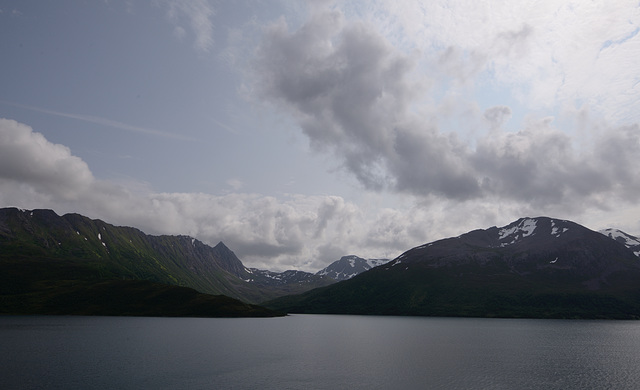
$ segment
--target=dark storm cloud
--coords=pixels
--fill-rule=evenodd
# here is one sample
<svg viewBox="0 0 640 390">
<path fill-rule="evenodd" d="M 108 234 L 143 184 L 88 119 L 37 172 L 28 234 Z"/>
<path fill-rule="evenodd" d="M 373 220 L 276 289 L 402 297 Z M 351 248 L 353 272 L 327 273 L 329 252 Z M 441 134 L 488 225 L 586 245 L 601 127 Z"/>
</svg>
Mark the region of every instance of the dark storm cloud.
<svg viewBox="0 0 640 390">
<path fill-rule="evenodd" d="M 514 133 L 502 132 L 501 125 L 512 116 L 510 107 L 498 106 L 486 110 L 483 118 L 491 131 L 472 143 L 439 129 L 432 118 L 417 114 L 412 106 L 426 90 L 425 83 L 413 79 L 414 60 L 396 50 L 378 33 L 364 23 L 346 23 L 339 12 L 325 12 L 316 14 L 298 30 L 291 32 L 283 20 L 267 29 L 254 66 L 258 78 L 257 87 L 261 95 L 292 113 L 316 150 L 334 153 L 351 173 L 368 189 L 397 191 L 422 196 L 434 195 L 463 200 L 495 197 L 525 202 L 540 207 L 565 203 L 578 207 L 581 201 L 602 202 L 602 197 L 619 189 L 630 199 L 635 199 L 640 179 L 636 166 L 640 156 L 638 127 L 601 130 L 594 143 L 578 149 L 569 136 L 553 127 L 551 120 L 527 123 L 521 131 Z M 465 60 L 456 48 L 448 48 L 436 61 L 441 66 L 448 64 L 457 78 L 472 76 L 486 59 L 478 57 Z M 533 31 L 525 25 L 521 30 L 503 36 L 504 45 L 510 47 L 526 39 Z"/>
</svg>

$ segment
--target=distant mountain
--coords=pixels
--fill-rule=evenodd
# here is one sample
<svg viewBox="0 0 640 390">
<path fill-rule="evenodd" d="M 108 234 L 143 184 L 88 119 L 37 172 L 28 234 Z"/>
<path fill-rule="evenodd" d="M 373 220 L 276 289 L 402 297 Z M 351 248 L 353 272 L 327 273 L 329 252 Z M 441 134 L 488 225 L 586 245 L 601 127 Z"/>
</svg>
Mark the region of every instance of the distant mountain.
<svg viewBox="0 0 640 390">
<path fill-rule="evenodd" d="M 271 296 L 275 297 L 299 293 L 315 288 L 332 284 L 336 281 L 326 276 L 315 275 L 311 273 L 297 270 L 289 270 L 282 272 L 276 272 L 245 267 L 236 255 L 224 243 L 220 242 L 213 249 L 214 256 L 220 261 L 221 265 L 225 270 L 244 282 L 240 285 L 236 285 L 235 288 L 242 298 L 248 302 L 256 303 L 270 298 L 264 298 Z"/>
<path fill-rule="evenodd" d="M 640 257 L 640 238 L 633 236 L 622 231 L 617 229 L 612 229 L 610 228 L 599 231 L 603 234 L 623 244 L 628 248 L 632 250 L 636 256 Z"/>
<path fill-rule="evenodd" d="M 316 275 L 327 276 L 339 281 L 347 280 L 359 274 L 377 266 L 387 263 L 390 259 L 366 259 L 353 255 L 344 256 L 340 259 L 332 263 L 325 268 L 317 272 Z"/>
<path fill-rule="evenodd" d="M 562 318 L 640 318 L 640 261 L 634 253 L 622 243 L 570 221 L 541 217 L 520 219 L 506 226 L 472 231 L 457 237 L 440 240 L 411 249 L 385 265 L 373 269 L 342 282 L 294 296 L 283 297 L 263 304 L 271 308 L 294 313 L 328 313 L 451 316 Z"/>
<path fill-rule="evenodd" d="M 78 214 L 68 214 L 61 216 L 50 210 L 22 210 L 14 208 L 0 209 L 0 284 L 4 284 L 2 295 L 25 293 L 38 286 L 54 286 L 61 280 L 91 281 L 120 280 L 139 280 L 192 288 L 202 293 L 226 296 L 246 302 L 253 303 L 334 283 L 332 279 L 307 273 L 307 279 L 300 277 L 288 284 L 289 277 L 284 278 L 285 283 L 273 285 L 268 278 L 251 278 L 257 272 L 247 269 L 233 252 L 221 242 L 213 248 L 194 238 L 186 236 L 152 236 L 130 227 L 117 227 L 99 220 L 93 220 Z M 19 265 L 28 263 L 32 265 L 27 270 Z M 67 269 L 69 274 L 60 271 Z"/>
</svg>

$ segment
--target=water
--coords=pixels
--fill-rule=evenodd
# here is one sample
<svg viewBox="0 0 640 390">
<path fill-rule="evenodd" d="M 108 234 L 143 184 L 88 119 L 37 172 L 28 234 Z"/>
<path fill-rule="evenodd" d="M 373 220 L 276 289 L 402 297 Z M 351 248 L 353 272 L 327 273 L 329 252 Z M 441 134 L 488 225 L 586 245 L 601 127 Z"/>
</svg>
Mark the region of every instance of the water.
<svg viewBox="0 0 640 390">
<path fill-rule="evenodd" d="M 102 317 L 0 317 L 0 388 L 7 389 L 345 389 L 640 389 L 640 322 L 386 317 L 307 315 L 294 315 L 282 318 L 260 319 L 213 319 Z"/>
</svg>

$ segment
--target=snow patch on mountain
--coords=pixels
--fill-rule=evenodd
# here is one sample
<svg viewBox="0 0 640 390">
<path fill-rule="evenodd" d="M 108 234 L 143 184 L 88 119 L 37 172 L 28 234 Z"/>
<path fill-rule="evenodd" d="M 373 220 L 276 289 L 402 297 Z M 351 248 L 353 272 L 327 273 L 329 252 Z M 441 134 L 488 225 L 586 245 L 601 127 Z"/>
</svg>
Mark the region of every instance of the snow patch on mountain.
<svg viewBox="0 0 640 390">
<path fill-rule="evenodd" d="M 537 225 L 537 220 L 530 218 L 523 218 L 516 223 L 518 224 L 512 224 L 504 227 L 499 230 L 499 241 L 510 239 L 510 242 L 503 242 L 499 245 L 503 247 L 511 245 L 526 237 L 531 235 L 535 232 Z"/>
<path fill-rule="evenodd" d="M 510 228 L 506 227 L 499 230 L 499 239 L 501 240 L 508 237 L 513 235 L 517 235 L 523 238 L 533 234 L 536 228 L 537 222 L 535 219 L 524 218 L 526 219 L 521 220 L 517 225 Z"/>
<path fill-rule="evenodd" d="M 617 229 L 607 228 L 599 232 L 615 240 L 623 242 L 626 246 L 633 246 L 640 245 L 640 240 L 636 237 L 632 236 Z"/>
<path fill-rule="evenodd" d="M 561 228 L 557 226 L 556 225 L 555 220 L 551 220 L 551 235 L 558 237 L 569 230 L 569 229 L 565 227 Z"/>
<path fill-rule="evenodd" d="M 636 256 L 640 257 L 640 238 L 631 235 L 624 232 L 620 230 L 611 228 L 609 228 L 598 231 L 602 234 L 624 244 L 628 248 L 632 250 Z"/>
<path fill-rule="evenodd" d="M 243 280 L 265 285 L 281 285 L 308 284 L 317 282 L 317 278 L 315 274 L 297 270 L 289 270 L 282 272 L 277 272 L 252 268 L 244 268 L 251 275 L 246 279 L 242 278 Z"/>
</svg>

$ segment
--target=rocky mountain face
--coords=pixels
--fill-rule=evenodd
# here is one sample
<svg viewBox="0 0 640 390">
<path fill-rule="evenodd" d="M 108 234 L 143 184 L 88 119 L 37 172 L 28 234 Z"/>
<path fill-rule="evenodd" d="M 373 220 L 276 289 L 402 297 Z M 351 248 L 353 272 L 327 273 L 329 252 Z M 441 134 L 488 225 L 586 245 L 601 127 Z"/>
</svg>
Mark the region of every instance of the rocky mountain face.
<svg viewBox="0 0 640 390">
<path fill-rule="evenodd" d="M 247 302 L 254 303 L 284 295 L 303 292 L 309 289 L 334 283 L 332 279 L 307 273 L 292 279 L 289 274 L 282 276 L 279 284 L 270 283 L 278 275 L 270 272 L 269 276 L 251 277 L 260 272 L 246 268 L 233 252 L 222 243 L 211 247 L 194 238 L 186 236 L 149 236 L 137 229 L 128 227 L 117 227 L 99 220 L 92 220 L 78 214 L 68 214 L 61 216 L 50 210 L 21 210 L 14 208 L 0 209 L 0 261 L 6 276 L 11 269 L 16 269 L 16 261 L 25 260 L 38 263 L 32 272 L 46 278 L 48 268 L 51 275 L 57 272 L 50 268 L 73 262 L 73 269 L 82 268 L 82 278 L 89 276 L 96 279 L 133 279 L 189 287 L 203 293 L 224 295 Z M 18 279 L 29 279 L 30 275 L 17 275 Z M 14 285 L 9 281 L 7 286 Z M 296 274 L 302 271 L 292 271 Z"/>
<path fill-rule="evenodd" d="M 347 280 L 361 273 L 369 270 L 375 267 L 389 262 L 389 259 L 366 259 L 353 255 L 344 256 L 340 259 L 332 263 L 325 268 L 317 272 L 316 275 L 327 276 L 339 281 Z"/>
<path fill-rule="evenodd" d="M 411 249 L 390 262 L 337 284 L 291 297 L 283 297 L 268 303 L 267 306 L 290 312 L 456 316 L 568 318 L 640 318 L 640 259 L 624 243 L 569 221 L 544 217 L 520 219 L 506 226 L 472 231 L 457 237 L 440 240 Z"/>
</svg>

